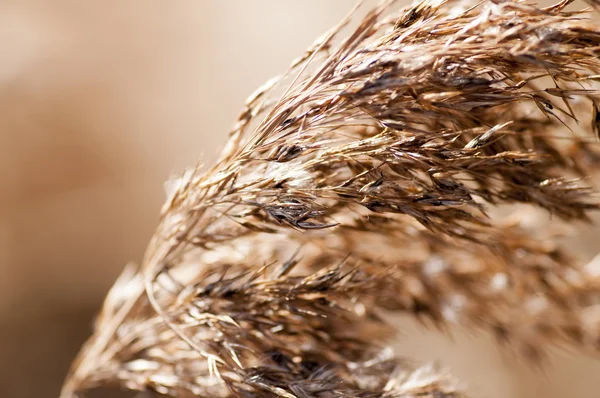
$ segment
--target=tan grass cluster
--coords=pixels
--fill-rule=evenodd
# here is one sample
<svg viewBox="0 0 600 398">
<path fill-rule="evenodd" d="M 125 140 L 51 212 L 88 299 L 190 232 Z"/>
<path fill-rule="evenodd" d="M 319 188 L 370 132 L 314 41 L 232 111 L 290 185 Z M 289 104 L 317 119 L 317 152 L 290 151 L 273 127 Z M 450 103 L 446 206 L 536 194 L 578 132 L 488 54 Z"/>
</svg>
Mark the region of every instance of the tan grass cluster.
<svg viewBox="0 0 600 398">
<path fill-rule="evenodd" d="M 406 312 L 442 328 L 452 323 L 489 331 L 533 361 L 541 359 L 548 341 L 598 352 L 600 348 L 600 273 L 597 266 L 578 266 L 550 233 L 522 223 L 522 212 L 533 207 L 544 208 L 561 222 L 584 220 L 599 204 L 586 179 L 600 160 L 596 143 L 600 121 L 594 82 L 600 79 L 600 29 L 590 18 L 590 11 L 565 11 L 571 0 L 544 9 L 523 0 L 484 0 L 475 4 L 441 0 L 425 0 L 398 11 L 394 1 L 384 1 L 356 21 L 355 12 L 308 49 L 283 76 L 264 86 L 248 101 L 218 162 L 205 172 L 196 167 L 168 183 L 169 198 L 140 270 L 129 266 L 108 295 L 92 336 L 74 363 L 61 397 L 65 398 L 102 384 L 183 397 L 280 397 L 291 398 L 378 397 L 463 397 L 463 393 L 451 376 L 435 368 L 413 366 L 386 348 L 395 332 L 384 320 L 389 312 Z"/>
</svg>

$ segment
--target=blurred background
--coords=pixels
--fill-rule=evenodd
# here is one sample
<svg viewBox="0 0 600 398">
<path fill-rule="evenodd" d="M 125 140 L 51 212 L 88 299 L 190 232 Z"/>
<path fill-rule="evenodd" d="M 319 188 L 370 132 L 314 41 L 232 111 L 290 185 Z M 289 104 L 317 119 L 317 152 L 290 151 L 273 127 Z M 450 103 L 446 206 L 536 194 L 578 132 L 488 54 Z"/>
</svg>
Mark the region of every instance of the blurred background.
<svg viewBox="0 0 600 398">
<path fill-rule="evenodd" d="M 70 362 L 91 330 L 91 322 L 105 294 L 126 262 L 139 261 L 157 222 L 159 209 L 164 199 L 163 180 L 200 160 L 210 162 L 215 156 L 247 95 L 268 78 L 279 73 L 319 35 L 341 19 L 353 5 L 354 0 L 202 0 L 155 1 L 151 0 L 52 0 L 0 1 L 0 398 L 56 397 Z M 403 354 L 424 361 L 438 360 L 469 385 L 472 397 L 495 398 L 505 397 L 600 397 L 600 360 L 560 352 L 544 370 L 532 369 L 499 348 L 486 336 L 457 330 L 452 338 L 400 321 L 402 333 L 397 349 Z M 580 232 L 588 243 L 581 251 L 592 256 L 597 249 L 593 228 Z"/>
</svg>

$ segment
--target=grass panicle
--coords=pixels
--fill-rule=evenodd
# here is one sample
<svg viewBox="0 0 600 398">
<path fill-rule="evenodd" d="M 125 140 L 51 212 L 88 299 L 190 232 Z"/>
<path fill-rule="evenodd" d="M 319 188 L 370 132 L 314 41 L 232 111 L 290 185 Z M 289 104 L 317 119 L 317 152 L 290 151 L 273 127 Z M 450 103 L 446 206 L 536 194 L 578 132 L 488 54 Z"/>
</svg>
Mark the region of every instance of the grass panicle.
<svg viewBox="0 0 600 398">
<path fill-rule="evenodd" d="M 170 181 L 160 224 L 140 268 L 128 267 L 108 295 L 93 334 L 74 363 L 61 398 L 104 384 L 182 397 L 274 397 L 297 398 L 375 397 L 463 397 L 461 386 L 443 370 L 414 364 L 395 356 L 388 347 L 396 331 L 386 323 L 386 313 L 407 313 L 443 329 L 453 324 L 493 333 L 522 356 L 539 362 L 550 342 L 596 353 L 600 350 L 600 274 L 565 251 L 553 230 L 524 221 L 535 207 L 554 215 L 553 226 L 587 220 L 599 204 L 589 179 L 598 163 L 599 98 L 595 83 L 600 79 L 600 29 L 590 10 L 568 11 L 569 0 L 544 8 L 524 0 L 486 0 L 476 3 L 440 0 L 423 0 L 401 10 L 394 1 L 384 1 L 358 17 L 354 12 L 309 48 L 282 76 L 267 83 L 248 100 L 218 161 L 209 170 L 193 169 Z"/>
</svg>

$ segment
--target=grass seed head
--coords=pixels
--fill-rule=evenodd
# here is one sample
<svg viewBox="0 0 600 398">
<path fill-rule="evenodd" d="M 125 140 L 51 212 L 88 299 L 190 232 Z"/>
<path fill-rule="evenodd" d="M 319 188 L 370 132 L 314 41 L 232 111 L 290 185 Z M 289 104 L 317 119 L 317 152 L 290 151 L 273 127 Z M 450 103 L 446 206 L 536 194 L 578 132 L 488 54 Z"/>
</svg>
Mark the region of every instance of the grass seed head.
<svg viewBox="0 0 600 398">
<path fill-rule="evenodd" d="M 548 230 L 525 224 L 522 209 L 542 208 L 564 223 L 588 220 L 588 214 L 599 206 L 588 180 L 598 163 L 598 97 L 594 84 L 600 77 L 600 30 L 588 11 L 566 11 L 569 0 L 544 8 L 523 0 L 486 0 L 470 4 L 456 1 L 423 0 L 399 11 L 394 1 L 384 1 L 359 18 L 352 14 L 307 50 L 285 74 L 259 89 L 247 102 L 217 163 L 207 170 L 193 169 L 169 183 L 170 194 L 140 270 L 127 269 L 107 297 L 93 334 L 74 363 L 62 397 L 106 383 L 182 397 L 284 397 L 288 398 L 381 397 L 463 397 L 458 384 L 442 370 L 416 366 L 393 355 L 386 347 L 395 331 L 385 323 L 382 311 L 404 312 L 442 328 L 454 323 L 491 332 L 529 359 L 540 360 L 549 342 L 598 351 L 600 347 L 599 279 L 560 247 Z"/>
</svg>

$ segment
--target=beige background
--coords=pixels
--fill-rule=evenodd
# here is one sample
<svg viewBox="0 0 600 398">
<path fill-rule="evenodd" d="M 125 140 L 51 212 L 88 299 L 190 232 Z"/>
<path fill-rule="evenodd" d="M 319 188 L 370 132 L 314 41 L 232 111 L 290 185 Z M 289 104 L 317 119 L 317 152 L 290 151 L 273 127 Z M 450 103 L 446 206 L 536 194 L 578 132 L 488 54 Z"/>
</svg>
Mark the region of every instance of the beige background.
<svg viewBox="0 0 600 398">
<path fill-rule="evenodd" d="M 155 224 L 163 196 L 162 180 L 200 159 L 211 161 L 247 95 L 266 79 L 282 71 L 313 39 L 339 20 L 350 8 L 354 0 L 214 0 L 103 0 L 89 1 L 67 0 L 0 1 L 0 398 L 55 397 L 72 357 L 89 332 L 89 324 L 104 295 L 125 262 L 140 259 Z M 448 366 L 470 386 L 473 397 L 563 397 L 590 398 L 600 396 L 600 361 L 560 353 L 544 371 L 532 370 L 490 342 L 486 336 L 458 331 L 453 340 L 403 321 L 399 352 L 423 360 L 436 360 Z"/>
</svg>

